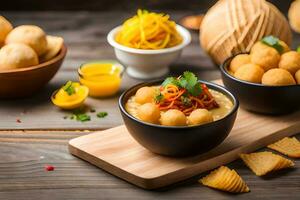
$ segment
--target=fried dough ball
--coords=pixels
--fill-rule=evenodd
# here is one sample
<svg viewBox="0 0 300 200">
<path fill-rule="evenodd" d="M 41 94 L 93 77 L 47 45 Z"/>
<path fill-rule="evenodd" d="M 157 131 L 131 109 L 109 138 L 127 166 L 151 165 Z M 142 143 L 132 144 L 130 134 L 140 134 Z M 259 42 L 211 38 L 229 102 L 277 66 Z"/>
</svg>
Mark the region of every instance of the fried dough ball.
<svg viewBox="0 0 300 200">
<path fill-rule="evenodd" d="M 240 66 L 251 63 L 250 56 L 247 54 L 240 54 L 236 56 L 232 59 L 232 60 L 230 64 L 229 69 L 231 72 L 235 73 Z"/>
<path fill-rule="evenodd" d="M 213 121 L 213 116 L 211 112 L 210 112 L 206 109 L 197 109 L 195 110 L 189 115 L 188 120 L 189 125 L 199 125 L 208 123 Z"/>
<path fill-rule="evenodd" d="M 150 103 L 154 101 L 154 99 L 156 92 L 155 88 L 151 87 L 143 87 L 139 89 L 138 89 L 135 96 L 135 101 L 140 104 Z"/>
<path fill-rule="evenodd" d="M 158 123 L 160 118 L 160 111 L 158 107 L 155 104 L 151 103 L 147 103 L 140 106 L 137 111 L 137 114 L 140 120 L 151 123 Z"/>
<path fill-rule="evenodd" d="M 251 49 L 250 54 L 253 54 L 253 52 L 261 50 L 269 47 L 269 46 L 265 44 L 260 41 L 257 42 L 253 45 Z"/>
<path fill-rule="evenodd" d="M 35 50 L 38 55 L 39 56 L 40 56 L 46 52 L 47 48 L 47 41 L 45 32 L 39 27 L 38 26 L 30 25 L 22 25 L 13 29 L 7 36 L 5 42 L 6 44 L 15 43 L 23 43 L 28 45 L 33 49 Z"/>
<path fill-rule="evenodd" d="M 276 68 L 277 69 L 272 69 L 265 73 L 262 78 L 262 84 L 272 86 L 280 86 L 291 85 L 295 85 L 296 83 L 292 75 L 288 71 L 284 69 Z"/>
<path fill-rule="evenodd" d="M 300 69 L 300 53 L 299 53 L 295 51 L 292 51 L 282 54 L 279 64 L 279 68 L 280 68 L 284 69 L 288 71 L 293 75 Z"/>
<path fill-rule="evenodd" d="M 297 82 L 297 84 L 300 84 L 300 70 L 298 70 L 295 74 L 295 78 Z"/>
<path fill-rule="evenodd" d="M 38 63 L 38 57 L 35 51 L 30 47 L 24 44 L 20 44 L 14 43 L 16 44 L 10 44 L 6 45 L 0 49 L 0 70 L 7 70 L 11 69 L 22 68 L 37 65 Z"/>
<path fill-rule="evenodd" d="M 250 82 L 257 83 L 261 83 L 261 80 L 264 73 L 264 70 L 259 66 L 255 64 L 247 64 L 242 66 L 234 73 L 234 77 L 238 78 L 238 79 Z"/>
<path fill-rule="evenodd" d="M 251 57 L 251 62 L 254 64 L 261 66 L 264 70 L 265 71 L 267 71 L 273 68 L 277 68 L 280 60 L 280 55 L 277 51 L 277 50 L 273 48 L 263 44 L 262 45 L 258 45 L 252 50 L 250 55 Z"/>
<path fill-rule="evenodd" d="M 8 34 L 13 28 L 10 22 L 4 18 L 4 17 L 0 15 L 0 48 L 4 43 L 5 39 Z"/>
<path fill-rule="evenodd" d="M 187 124 L 187 120 L 186 117 L 183 112 L 180 111 L 176 109 L 170 109 L 161 115 L 161 119 L 160 120 L 162 125 L 171 126 L 185 126 Z"/>
<path fill-rule="evenodd" d="M 292 3 L 290 7 L 288 12 L 289 22 L 293 30 L 299 33 L 300 33 L 300 11 L 299 13 L 300 7 L 300 1 L 299 0 L 292 2 Z"/>
</svg>

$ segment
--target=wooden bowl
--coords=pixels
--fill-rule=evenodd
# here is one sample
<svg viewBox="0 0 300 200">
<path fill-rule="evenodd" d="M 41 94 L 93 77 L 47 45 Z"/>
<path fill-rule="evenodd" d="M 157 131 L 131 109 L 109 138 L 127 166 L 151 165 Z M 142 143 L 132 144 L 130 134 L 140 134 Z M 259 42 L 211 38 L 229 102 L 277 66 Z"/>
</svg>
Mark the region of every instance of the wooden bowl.
<svg viewBox="0 0 300 200">
<path fill-rule="evenodd" d="M 21 98 L 30 96 L 36 93 L 48 83 L 53 77 L 61 66 L 67 52 L 67 48 L 64 44 L 62 48 L 57 56 L 48 61 L 32 67 L 3 71 L 0 72 L 0 99 L 6 99 Z"/>
</svg>

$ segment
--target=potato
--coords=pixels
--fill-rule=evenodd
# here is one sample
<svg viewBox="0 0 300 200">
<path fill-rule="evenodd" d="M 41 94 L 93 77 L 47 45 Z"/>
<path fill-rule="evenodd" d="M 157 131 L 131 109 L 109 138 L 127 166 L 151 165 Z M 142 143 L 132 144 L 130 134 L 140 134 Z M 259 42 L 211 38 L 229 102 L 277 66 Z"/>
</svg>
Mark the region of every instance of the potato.
<svg viewBox="0 0 300 200">
<path fill-rule="evenodd" d="M 155 104 L 151 103 L 147 103 L 140 106 L 137 111 L 138 118 L 143 121 L 151 123 L 155 123 L 155 124 L 159 122 L 160 116 L 160 111 L 158 107 Z"/>
<path fill-rule="evenodd" d="M 295 78 L 297 82 L 297 84 L 300 84 L 300 70 L 298 70 L 295 74 Z"/>
<path fill-rule="evenodd" d="M 293 77 L 287 70 L 278 68 L 276 69 L 272 69 L 265 73 L 262 78 L 262 84 L 272 86 L 279 86 L 292 85 L 296 84 L 296 83 Z"/>
<path fill-rule="evenodd" d="M 229 69 L 231 72 L 235 73 L 240 66 L 251 63 L 250 56 L 249 54 L 240 54 L 236 56 L 232 59 L 232 60 L 230 64 Z"/>
<path fill-rule="evenodd" d="M 35 51 L 30 47 L 24 44 L 19 44 L 15 43 L 17 44 L 10 44 L 6 45 L 0 49 L 0 70 L 7 70 L 11 69 L 22 68 L 37 65 L 38 63 L 38 57 Z"/>
<path fill-rule="evenodd" d="M 5 39 L 8 34 L 13 28 L 10 22 L 4 18 L 4 17 L 0 15 L 0 49 L 1 47 L 4 43 Z"/>
<path fill-rule="evenodd" d="M 7 36 L 5 42 L 6 44 L 17 43 L 21 43 L 26 44 L 36 51 L 39 57 L 40 56 L 46 52 L 47 48 L 47 41 L 45 32 L 39 27 L 38 26 L 30 25 L 22 25 L 13 29 Z"/>
<path fill-rule="evenodd" d="M 180 111 L 176 109 L 170 109 L 161 115 L 161 119 L 160 120 L 162 125 L 171 126 L 185 126 L 187 124 L 187 120 L 186 117 L 183 112 Z"/>
<path fill-rule="evenodd" d="M 188 124 L 191 125 L 199 125 L 208 123 L 213 121 L 213 116 L 211 112 L 210 112 L 206 109 L 197 109 L 195 110 L 189 115 L 188 120 Z"/>
<path fill-rule="evenodd" d="M 238 78 L 238 79 L 250 82 L 257 83 L 261 83 L 261 80 L 264 73 L 264 71 L 260 66 L 253 64 L 247 64 L 242 66 L 234 73 L 234 77 Z"/>
<path fill-rule="evenodd" d="M 155 88 L 151 87 L 143 87 L 139 89 L 138 89 L 135 96 L 135 101 L 140 104 L 150 103 L 154 101 L 154 98 L 156 94 L 156 92 Z"/>
<path fill-rule="evenodd" d="M 260 66 L 265 71 L 267 71 L 273 68 L 277 68 L 280 60 L 280 55 L 277 51 L 277 50 L 271 47 L 264 45 L 260 45 L 252 49 L 250 56 L 251 56 L 251 61 L 252 63 Z"/>
<path fill-rule="evenodd" d="M 299 53 L 295 51 L 289 51 L 289 52 L 282 54 L 279 64 L 279 68 L 280 68 L 284 69 L 288 71 L 293 75 L 299 70 L 300 70 L 300 53 Z"/>
</svg>

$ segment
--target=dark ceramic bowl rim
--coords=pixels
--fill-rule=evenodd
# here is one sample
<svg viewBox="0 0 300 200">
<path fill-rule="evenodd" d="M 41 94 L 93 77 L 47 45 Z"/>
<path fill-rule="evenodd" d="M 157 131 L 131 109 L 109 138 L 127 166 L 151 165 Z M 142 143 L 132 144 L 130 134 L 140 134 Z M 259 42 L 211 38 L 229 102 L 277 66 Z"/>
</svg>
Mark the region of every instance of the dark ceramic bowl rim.
<svg viewBox="0 0 300 200">
<path fill-rule="evenodd" d="M 225 75 L 229 78 L 233 80 L 242 84 L 245 84 L 250 85 L 255 87 L 268 88 L 284 88 L 299 87 L 300 89 L 300 85 L 298 84 L 294 85 L 280 86 L 271 86 L 255 83 L 244 81 L 236 78 L 229 73 L 227 67 L 228 69 L 229 64 L 228 62 L 236 56 L 240 54 L 236 54 L 228 58 L 221 64 L 220 69 L 224 75 Z M 239 53 L 242 54 L 246 54 L 244 53 Z"/>
<path fill-rule="evenodd" d="M 226 97 L 230 97 L 232 99 L 233 107 L 231 111 L 224 117 L 215 121 L 206 124 L 191 126 L 167 126 L 155 124 L 150 123 L 142 121 L 136 118 L 126 111 L 126 110 L 122 104 L 122 101 L 125 95 L 131 91 L 135 88 L 139 88 L 144 85 L 146 86 L 158 84 L 162 82 L 163 82 L 163 78 L 162 80 L 158 80 L 147 82 L 142 83 L 135 85 L 128 89 L 124 92 L 122 94 L 119 98 L 118 104 L 121 111 L 123 113 L 128 117 L 133 120 L 146 126 L 148 126 L 165 129 L 192 129 L 201 127 L 202 128 L 214 125 L 215 124 L 228 118 L 232 115 L 236 113 L 239 107 L 239 102 L 235 95 L 233 94 L 223 86 L 213 83 L 205 81 L 198 81 L 205 84 L 209 87 L 210 86 L 212 86 L 217 88 L 221 91 L 217 91 L 225 95 Z"/>
</svg>

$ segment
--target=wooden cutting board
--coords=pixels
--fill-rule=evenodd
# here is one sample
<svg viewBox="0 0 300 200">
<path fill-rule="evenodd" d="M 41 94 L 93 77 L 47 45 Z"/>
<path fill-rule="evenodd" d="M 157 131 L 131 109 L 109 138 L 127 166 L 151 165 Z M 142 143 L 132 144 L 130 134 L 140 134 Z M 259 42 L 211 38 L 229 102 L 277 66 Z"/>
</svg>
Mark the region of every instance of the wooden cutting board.
<svg viewBox="0 0 300 200">
<path fill-rule="evenodd" d="M 150 152 L 138 144 L 130 135 L 124 125 L 103 131 L 97 132 L 74 139 L 69 142 L 69 149 L 70 153 L 99 167 L 104 170 L 129 182 L 146 189 L 153 189 L 169 185 L 178 182 L 219 166 L 224 165 L 237 159 L 240 153 L 245 153 L 250 152 L 274 142 L 286 136 L 290 136 L 300 132 L 300 112 L 284 116 L 265 116 L 251 113 L 240 109 L 233 130 L 224 142 L 216 148 L 204 154 L 196 156 L 184 158 L 174 158 L 161 156 Z"/>
</svg>

